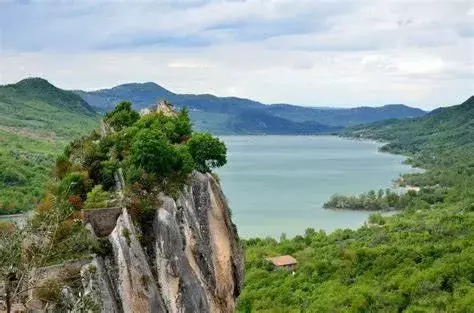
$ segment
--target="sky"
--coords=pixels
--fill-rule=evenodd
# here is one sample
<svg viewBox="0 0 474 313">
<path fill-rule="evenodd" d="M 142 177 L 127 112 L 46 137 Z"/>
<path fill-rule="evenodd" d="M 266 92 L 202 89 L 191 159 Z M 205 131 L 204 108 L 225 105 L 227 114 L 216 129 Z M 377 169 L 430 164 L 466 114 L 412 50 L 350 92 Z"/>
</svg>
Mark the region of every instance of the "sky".
<svg viewBox="0 0 474 313">
<path fill-rule="evenodd" d="M 111 87 L 122 83 L 153 81 L 177 93 L 210 93 L 221 96 L 239 96 L 267 103 L 288 103 L 302 105 L 348 107 L 361 105 L 376 106 L 391 103 L 402 103 L 428 109 L 460 103 L 474 94 L 474 1 L 422 0 L 389 1 L 385 0 L 322 1 L 314 0 L 234 0 L 230 1 L 180 0 L 78 0 L 74 1 L 26 0 L 12 1 L 0 0 L 0 84 L 13 83 L 26 77 L 37 76 L 45 78 L 60 88 L 92 90 Z"/>
</svg>

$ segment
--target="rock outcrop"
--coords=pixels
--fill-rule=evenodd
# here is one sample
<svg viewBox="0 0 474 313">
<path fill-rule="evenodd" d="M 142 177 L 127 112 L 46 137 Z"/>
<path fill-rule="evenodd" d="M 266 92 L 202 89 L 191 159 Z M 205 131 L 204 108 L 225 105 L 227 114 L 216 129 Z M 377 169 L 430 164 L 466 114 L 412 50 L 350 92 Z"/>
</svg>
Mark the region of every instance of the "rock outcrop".
<svg viewBox="0 0 474 313">
<path fill-rule="evenodd" d="M 162 295 L 169 312 L 233 312 L 236 298 L 239 294 L 242 286 L 243 274 L 243 261 L 242 252 L 238 244 L 236 231 L 230 219 L 230 212 L 223 194 L 216 181 L 209 175 L 194 173 L 192 180 L 192 184 L 184 189 L 177 201 L 167 197 L 163 197 L 163 204 L 155 218 L 154 223 L 156 263 L 159 285 L 167 287 L 162 289 Z"/>
<path fill-rule="evenodd" d="M 85 269 L 93 267 L 95 271 L 84 271 L 83 285 L 100 305 L 102 312 L 217 312 L 234 312 L 236 299 L 242 289 L 243 275 L 243 255 L 238 239 L 237 231 L 231 220 L 229 207 L 218 183 L 212 175 L 194 172 L 188 185 L 184 187 L 176 200 L 164 195 L 160 195 L 161 204 L 156 209 L 151 229 L 142 229 L 134 224 L 126 208 L 121 213 L 112 232 L 106 237 L 111 246 L 109 257 L 96 257 Z M 146 247 L 142 246 L 139 239 L 145 232 L 150 242 Z"/>
</svg>

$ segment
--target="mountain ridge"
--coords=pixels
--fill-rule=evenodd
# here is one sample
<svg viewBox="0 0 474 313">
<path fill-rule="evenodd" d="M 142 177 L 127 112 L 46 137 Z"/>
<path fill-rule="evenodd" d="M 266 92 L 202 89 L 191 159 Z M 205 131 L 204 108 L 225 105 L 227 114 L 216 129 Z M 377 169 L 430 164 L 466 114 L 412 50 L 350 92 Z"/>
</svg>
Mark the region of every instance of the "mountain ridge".
<svg viewBox="0 0 474 313">
<path fill-rule="evenodd" d="M 165 99 L 180 108 L 185 106 L 189 111 L 197 129 L 222 134 L 315 134 L 331 131 L 352 125 L 367 123 L 389 118 L 401 118 L 423 116 L 426 112 L 420 109 L 398 104 L 392 104 L 380 107 L 330 108 L 306 107 L 288 104 L 264 104 L 258 101 L 237 97 L 220 97 L 210 94 L 181 94 L 175 93 L 154 82 L 147 82 L 143 83 L 127 83 L 110 88 L 93 91 L 74 90 L 79 95 L 93 107 L 100 111 L 110 111 L 120 100 L 129 100 L 138 109 L 150 107 L 160 99 Z M 261 129 L 250 123 L 253 120 L 265 120 L 269 123 L 260 123 Z M 276 126 L 279 122 L 285 126 L 270 129 L 267 124 Z"/>
</svg>

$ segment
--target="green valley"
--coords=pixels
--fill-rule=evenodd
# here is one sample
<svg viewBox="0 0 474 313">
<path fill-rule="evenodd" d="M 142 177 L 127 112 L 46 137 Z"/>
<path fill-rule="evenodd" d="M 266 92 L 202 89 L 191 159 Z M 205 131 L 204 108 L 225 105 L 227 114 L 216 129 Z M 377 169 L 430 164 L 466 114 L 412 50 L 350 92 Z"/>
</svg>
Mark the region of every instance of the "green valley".
<svg viewBox="0 0 474 313">
<path fill-rule="evenodd" d="M 56 154 L 61 151 L 68 141 L 75 137 L 83 135 L 98 125 L 99 117 L 87 103 L 75 94 L 55 87 L 45 80 L 38 78 L 29 78 L 14 84 L 0 86 L 0 214 L 12 214 L 31 209 L 37 204 L 49 179 L 51 169 L 54 164 Z"/>
</svg>

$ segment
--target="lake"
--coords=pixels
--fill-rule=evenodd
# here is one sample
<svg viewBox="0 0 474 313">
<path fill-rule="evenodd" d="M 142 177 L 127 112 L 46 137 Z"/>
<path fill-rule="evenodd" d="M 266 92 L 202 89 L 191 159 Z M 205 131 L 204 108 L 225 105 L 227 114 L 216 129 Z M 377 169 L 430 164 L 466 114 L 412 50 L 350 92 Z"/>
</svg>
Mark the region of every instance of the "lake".
<svg viewBox="0 0 474 313">
<path fill-rule="evenodd" d="M 228 150 L 228 164 L 217 171 L 224 191 L 231 207 L 234 221 L 242 238 L 271 236 L 278 238 L 283 232 L 290 236 L 304 233 L 306 228 L 323 229 L 330 232 L 338 228 L 356 228 L 362 225 L 370 213 L 361 211 L 334 211 L 321 208 L 323 204 L 333 193 L 350 194 L 357 194 L 375 189 L 392 187 L 393 181 L 401 174 L 418 170 L 402 163 L 405 157 L 378 152 L 378 147 L 382 144 L 368 141 L 357 141 L 331 136 L 222 136 L 221 139 L 226 143 Z"/>
</svg>

